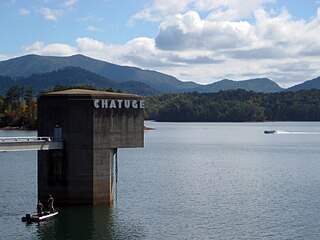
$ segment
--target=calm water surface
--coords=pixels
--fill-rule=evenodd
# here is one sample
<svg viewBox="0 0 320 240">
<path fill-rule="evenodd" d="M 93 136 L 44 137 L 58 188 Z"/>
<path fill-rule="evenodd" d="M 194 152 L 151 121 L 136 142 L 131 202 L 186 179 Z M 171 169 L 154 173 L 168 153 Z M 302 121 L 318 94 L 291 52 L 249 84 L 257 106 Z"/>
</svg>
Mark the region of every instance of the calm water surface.
<svg viewBox="0 0 320 240">
<path fill-rule="evenodd" d="M 147 126 L 157 129 L 145 132 L 145 147 L 140 149 L 120 149 L 118 157 L 119 167 L 116 202 L 113 209 L 103 205 L 93 206 L 63 207 L 58 217 L 43 223 L 29 225 L 21 222 L 21 217 L 35 208 L 37 197 L 37 177 L 36 152 L 11 152 L 0 153 L 0 239 L 320 239 L 320 123 L 311 122 L 306 123 L 167 123 L 146 122 Z M 34 136 L 37 132 L 9 131 L 0 131 L 0 136 Z M 280 133 L 267 135 L 262 131 L 276 129 Z"/>
</svg>

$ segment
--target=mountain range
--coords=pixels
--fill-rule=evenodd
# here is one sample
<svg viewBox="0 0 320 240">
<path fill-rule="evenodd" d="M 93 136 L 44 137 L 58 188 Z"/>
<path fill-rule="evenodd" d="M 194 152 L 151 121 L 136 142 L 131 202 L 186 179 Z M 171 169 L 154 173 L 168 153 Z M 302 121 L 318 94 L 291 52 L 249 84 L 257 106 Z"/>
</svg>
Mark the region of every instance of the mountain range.
<svg viewBox="0 0 320 240">
<path fill-rule="evenodd" d="M 122 66 L 91 58 L 81 55 L 75 55 L 68 57 L 42 56 L 36 55 L 27 55 L 20 57 L 14 58 L 4 61 L 0 61 L 0 93 L 2 94 L 13 85 L 30 86 L 34 88 L 37 93 L 41 91 L 57 85 L 89 85 L 98 88 L 112 88 L 115 90 L 144 95 L 152 95 L 171 92 L 173 93 L 190 92 L 216 92 L 222 90 L 235 89 L 239 89 L 251 90 L 257 92 L 267 92 L 296 91 L 304 89 L 320 88 L 320 77 L 302 83 L 284 90 L 275 82 L 267 78 L 259 78 L 240 81 L 236 81 L 225 79 L 211 84 L 201 85 L 194 82 L 184 82 L 172 76 L 155 71 L 141 69 L 136 67 Z"/>
</svg>

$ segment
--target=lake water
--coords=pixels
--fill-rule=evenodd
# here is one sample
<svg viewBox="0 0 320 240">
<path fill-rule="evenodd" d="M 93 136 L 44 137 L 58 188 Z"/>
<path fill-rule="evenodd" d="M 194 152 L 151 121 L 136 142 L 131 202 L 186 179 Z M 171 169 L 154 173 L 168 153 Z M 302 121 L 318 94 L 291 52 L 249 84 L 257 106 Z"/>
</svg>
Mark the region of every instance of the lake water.
<svg viewBox="0 0 320 240">
<path fill-rule="evenodd" d="M 57 218 L 38 224 L 26 224 L 21 222 L 21 217 L 35 208 L 37 197 L 37 175 L 36 152 L 10 152 L 0 153 L 0 239 L 320 239 L 320 123 L 313 122 L 257 123 L 166 123 L 146 122 L 147 126 L 157 129 L 145 132 L 145 147 L 140 149 L 120 149 L 118 156 L 119 167 L 116 199 L 113 209 L 104 205 L 92 206 L 63 207 Z M 16 131 L 0 131 L 0 136 L 25 136 L 36 135 L 36 132 Z M 279 134 L 264 134 L 263 130 L 277 129 Z"/>
</svg>

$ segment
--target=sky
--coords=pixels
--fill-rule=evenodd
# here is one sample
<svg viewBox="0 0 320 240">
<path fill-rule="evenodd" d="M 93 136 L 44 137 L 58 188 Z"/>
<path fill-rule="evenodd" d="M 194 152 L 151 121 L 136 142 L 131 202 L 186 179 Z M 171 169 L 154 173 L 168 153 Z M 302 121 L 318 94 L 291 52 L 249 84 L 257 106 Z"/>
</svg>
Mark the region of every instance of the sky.
<svg viewBox="0 0 320 240">
<path fill-rule="evenodd" d="M 224 79 L 241 80 L 265 77 L 272 79 L 283 87 L 288 87 L 320 76 L 320 0 L 93 0 L 0 0 L 0 28 L 1 32 L 0 61 L 29 54 L 35 54 L 47 56 L 68 56 L 79 54 L 120 65 L 133 66 L 153 70 L 172 75 L 183 81 L 193 81 L 203 85 Z"/>
</svg>

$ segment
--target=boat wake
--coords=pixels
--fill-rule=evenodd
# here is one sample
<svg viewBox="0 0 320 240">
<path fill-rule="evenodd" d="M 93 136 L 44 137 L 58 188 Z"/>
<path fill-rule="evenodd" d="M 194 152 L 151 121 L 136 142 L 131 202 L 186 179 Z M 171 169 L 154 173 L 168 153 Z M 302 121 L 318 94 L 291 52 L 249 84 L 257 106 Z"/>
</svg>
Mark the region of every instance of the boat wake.
<svg viewBox="0 0 320 240">
<path fill-rule="evenodd" d="M 274 133 L 277 134 L 320 134 L 320 132 L 313 132 L 297 131 L 284 131 L 278 130 Z"/>
</svg>

